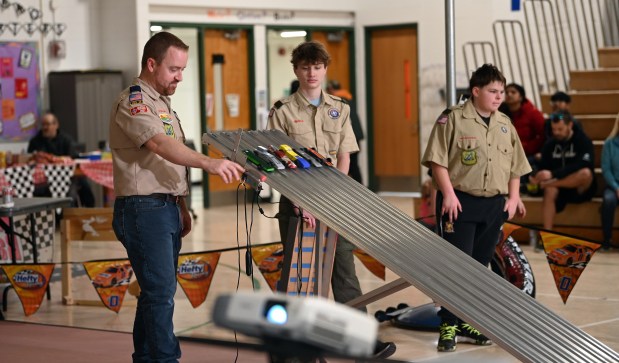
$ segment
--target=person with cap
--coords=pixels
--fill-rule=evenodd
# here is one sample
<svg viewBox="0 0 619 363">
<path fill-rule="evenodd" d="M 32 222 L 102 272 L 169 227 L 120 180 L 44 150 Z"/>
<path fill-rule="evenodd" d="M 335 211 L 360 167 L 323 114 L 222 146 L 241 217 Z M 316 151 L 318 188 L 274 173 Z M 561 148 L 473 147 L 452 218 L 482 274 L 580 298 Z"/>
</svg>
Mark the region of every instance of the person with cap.
<svg viewBox="0 0 619 363">
<path fill-rule="evenodd" d="M 568 203 L 581 203 L 591 200 L 597 190 L 594 175 L 594 154 L 593 143 L 581 129 L 574 128 L 571 114 L 564 110 L 559 110 L 550 116 L 553 137 L 544 145 L 538 171 L 529 178 L 531 183 L 539 185 L 539 189 L 543 190 L 542 216 L 544 229 L 552 230 L 556 213 L 561 212 Z"/>
</svg>

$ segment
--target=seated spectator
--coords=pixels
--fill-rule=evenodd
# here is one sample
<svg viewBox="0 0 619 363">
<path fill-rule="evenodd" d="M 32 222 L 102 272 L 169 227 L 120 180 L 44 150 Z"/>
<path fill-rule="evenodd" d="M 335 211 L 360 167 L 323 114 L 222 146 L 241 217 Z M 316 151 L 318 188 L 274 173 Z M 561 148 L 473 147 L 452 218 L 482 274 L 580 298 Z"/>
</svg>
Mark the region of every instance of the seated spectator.
<svg viewBox="0 0 619 363">
<path fill-rule="evenodd" d="M 68 135 L 60 131 L 60 125 L 56 116 L 50 112 L 46 112 L 41 118 L 41 129 L 29 142 L 27 153 L 42 153 L 42 155 L 49 154 L 59 156 L 67 156 L 73 158 L 77 157 L 72 138 Z M 71 186 L 70 195 L 77 194 L 82 207 L 94 207 L 95 201 L 93 193 L 85 177 L 81 176 L 79 177 L 73 177 Z M 35 186 L 34 196 L 51 196 L 48 185 Z"/>
<path fill-rule="evenodd" d="M 550 101 L 552 112 L 553 113 L 560 111 L 570 111 L 571 97 L 564 92 L 558 91 L 552 95 Z M 544 134 L 546 139 L 552 138 L 551 123 L 551 119 L 546 119 L 544 126 Z M 582 127 L 579 121 L 573 117 L 572 118 L 573 126 L 574 130 L 578 128 L 582 130 Z"/>
<path fill-rule="evenodd" d="M 537 163 L 541 156 L 541 150 L 545 142 L 544 127 L 544 116 L 526 97 L 524 88 L 520 85 L 512 83 L 505 87 L 506 94 L 504 103 L 500 110 L 509 116 L 517 132 L 530 165 L 534 173 L 537 169 Z M 527 191 L 528 174 L 521 178 L 521 192 Z"/>
<path fill-rule="evenodd" d="M 545 141 L 544 132 L 544 116 L 526 97 L 525 91 L 523 87 L 514 83 L 512 83 L 506 86 L 505 91 L 506 92 L 503 110 L 510 117 L 517 132 L 526 155 L 528 157 L 540 152 Z"/>
<path fill-rule="evenodd" d="M 596 183 L 594 182 L 593 143 L 580 129 L 574 129 L 571 113 L 565 111 L 560 111 L 550 116 L 553 137 L 544 145 L 538 171 L 529 178 L 531 183 L 536 184 L 543 190 L 543 201 L 542 205 L 543 225 L 545 229 L 552 230 L 555 215 L 563 210 L 567 203 L 581 203 L 591 200 L 596 191 Z"/>
<path fill-rule="evenodd" d="M 606 187 L 604 191 L 601 213 L 601 217 L 604 240 L 602 246 L 603 250 L 609 250 L 611 246 L 613 223 L 619 195 L 619 114 L 618 114 L 613 128 L 606 140 L 603 147 L 601 163 L 602 173 L 606 183 Z"/>
</svg>

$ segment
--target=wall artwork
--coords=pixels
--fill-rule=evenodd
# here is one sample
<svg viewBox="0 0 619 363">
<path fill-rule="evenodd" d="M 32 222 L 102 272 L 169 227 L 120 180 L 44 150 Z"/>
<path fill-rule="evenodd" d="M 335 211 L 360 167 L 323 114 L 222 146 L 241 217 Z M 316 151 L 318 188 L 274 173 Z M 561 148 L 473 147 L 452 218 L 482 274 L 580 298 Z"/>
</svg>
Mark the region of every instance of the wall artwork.
<svg viewBox="0 0 619 363">
<path fill-rule="evenodd" d="M 37 122 L 40 112 L 40 76 L 39 72 L 37 42 L 0 42 L 0 142 L 14 142 L 27 141 L 37 133 Z"/>
</svg>

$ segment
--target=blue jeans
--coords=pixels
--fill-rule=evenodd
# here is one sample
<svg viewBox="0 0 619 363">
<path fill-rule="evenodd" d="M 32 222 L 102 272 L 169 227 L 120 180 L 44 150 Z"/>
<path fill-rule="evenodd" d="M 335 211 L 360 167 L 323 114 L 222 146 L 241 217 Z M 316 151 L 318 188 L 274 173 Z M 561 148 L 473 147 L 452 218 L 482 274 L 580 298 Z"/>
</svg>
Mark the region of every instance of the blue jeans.
<svg viewBox="0 0 619 363">
<path fill-rule="evenodd" d="M 141 196 L 117 197 L 114 208 L 113 228 L 118 239 L 124 246 L 141 289 L 138 301 L 133 331 L 133 341 L 134 345 L 133 362 L 177 362 L 181 355 L 179 343 L 173 331 L 174 298 L 176 290 L 176 275 L 179 253 L 181 246 L 181 235 L 182 225 L 179 208 L 176 204 L 151 197 Z"/>
<path fill-rule="evenodd" d="M 601 214 L 602 226 L 604 238 L 604 244 L 607 245 L 609 244 L 612 238 L 613 220 L 614 222 L 615 213 L 618 201 L 617 195 L 615 191 L 608 188 L 605 188 L 603 196 L 603 201 L 601 209 Z"/>
</svg>

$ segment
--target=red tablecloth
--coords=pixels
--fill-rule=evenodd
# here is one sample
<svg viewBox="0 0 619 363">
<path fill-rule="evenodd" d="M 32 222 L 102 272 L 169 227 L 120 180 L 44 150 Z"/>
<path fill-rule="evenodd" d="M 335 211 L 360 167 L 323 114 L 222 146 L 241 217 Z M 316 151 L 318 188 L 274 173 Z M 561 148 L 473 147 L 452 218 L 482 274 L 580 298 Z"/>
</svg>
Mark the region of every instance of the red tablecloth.
<svg viewBox="0 0 619 363">
<path fill-rule="evenodd" d="M 77 164 L 82 173 L 90 179 L 95 182 L 107 188 L 112 189 L 114 188 L 113 181 L 113 171 L 112 160 L 101 160 L 97 161 L 79 162 Z"/>
<path fill-rule="evenodd" d="M 68 164 L 75 163 L 84 175 L 96 183 L 113 190 L 113 171 L 112 160 L 100 160 L 94 161 L 78 159 L 74 161 L 64 162 L 64 164 Z M 44 164 L 37 164 L 34 168 L 33 180 L 35 185 L 44 183 L 47 181 L 43 167 Z M 0 172 L 0 188 L 10 185 L 3 172 Z"/>
</svg>

